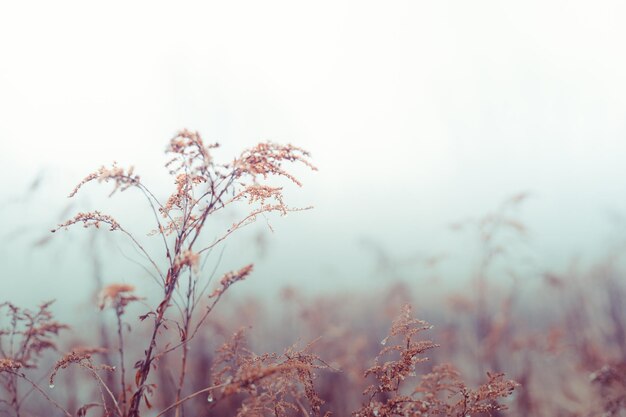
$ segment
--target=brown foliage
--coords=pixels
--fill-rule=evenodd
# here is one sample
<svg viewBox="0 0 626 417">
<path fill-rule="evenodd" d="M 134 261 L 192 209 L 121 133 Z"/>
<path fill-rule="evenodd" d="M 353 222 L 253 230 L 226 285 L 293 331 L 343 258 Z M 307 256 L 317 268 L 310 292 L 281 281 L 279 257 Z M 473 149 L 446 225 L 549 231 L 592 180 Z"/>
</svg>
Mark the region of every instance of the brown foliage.
<svg viewBox="0 0 626 417">
<path fill-rule="evenodd" d="M 270 416 L 278 417 L 335 415 L 374 416 L 502 416 L 575 417 L 618 416 L 626 414 L 626 354 L 625 287 L 620 280 L 619 253 L 587 271 L 543 272 L 538 275 L 543 285 L 526 300 L 517 285 L 506 291 L 499 285 L 510 242 L 527 237 L 528 230 L 516 215 L 516 207 L 527 197 L 523 193 L 511 198 L 492 214 L 461 224 L 475 230 L 481 257 L 468 287 L 455 288 L 455 296 L 432 297 L 425 284 L 392 283 L 388 292 L 325 294 L 310 300 L 293 288 L 284 291 L 281 315 L 264 319 L 258 302 L 248 298 L 240 305 L 220 302 L 233 285 L 249 278 L 254 268 L 251 264 L 227 273 L 214 282 L 201 269 L 208 253 L 235 232 L 268 212 L 283 215 L 300 209 L 288 207 L 281 184 L 270 183 L 273 177 L 282 177 L 285 187 L 302 184 L 287 169 L 292 162 L 312 168 L 308 153 L 292 145 L 260 144 L 221 164 L 216 159 L 218 144 L 205 144 L 199 133 L 183 130 L 171 139 L 166 149 L 173 190 L 161 202 L 132 169 L 102 168 L 84 178 L 72 192 L 71 197 L 92 181 L 113 184 L 112 193 L 136 190 L 147 199 L 154 237 L 162 250 L 154 252 L 114 218 L 97 210 L 79 213 L 54 230 L 80 225 L 98 228 L 104 225 L 129 239 L 150 267 L 158 287 L 158 299 L 138 296 L 150 294 L 143 286 L 120 283 L 100 287 L 98 302 L 102 331 L 97 342 L 88 330 L 73 337 L 81 340 L 56 339 L 67 326 L 55 321 L 48 302 L 31 312 L 9 303 L 0 303 L 0 412 L 10 416 L 43 415 L 127 417 L 146 415 L 181 417 L 203 415 Z M 242 207 L 244 215 L 219 233 L 208 235 L 207 221 L 216 213 L 231 207 Z M 232 329 L 253 324 L 260 328 L 261 341 L 255 344 L 252 336 Z M 413 317 L 409 302 L 418 307 L 437 328 Z M 403 308 L 380 345 L 380 339 L 392 314 Z M 39 387 L 45 380 L 60 387 L 52 391 Z M 287 347 L 295 340 L 315 340 L 310 344 Z M 421 290 L 419 304 L 411 292 L 414 288 Z M 223 303 L 232 308 L 232 318 L 223 308 Z M 440 345 L 422 337 L 429 333 Z M 103 347 L 80 348 L 81 343 Z M 62 356 L 55 362 L 49 357 L 53 354 Z"/>
<path fill-rule="evenodd" d="M 416 377 L 416 366 L 429 358 L 421 357 L 423 353 L 438 346 L 430 341 L 414 340 L 418 334 L 433 327 L 423 321 L 415 319 L 411 316 L 411 307 L 405 304 L 399 317 L 394 320 L 389 335 L 380 343 L 384 345 L 398 338 L 398 343 L 383 348 L 378 355 L 374 366 L 365 371 L 365 377 L 372 375 L 377 382 L 369 386 L 364 393 L 370 400 L 352 415 L 361 417 L 372 416 L 377 417 L 438 415 L 456 417 L 485 413 L 491 416 L 493 411 L 506 410 L 506 405 L 498 403 L 499 399 L 511 395 L 517 383 L 503 379 L 503 374 L 487 374 L 488 381 L 474 390 L 469 389 L 454 366 L 450 364 L 436 365 L 431 372 L 422 376 L 420 381 L 412 388 L 408 386 Z M 396 358 L 380 364 L 381 360 L 391 354 Z"/>
<path fill-rule="evenodd" d="M 212 153 L 220 146 L 216 144 L 206 145 L 198 133 L 182 129 L 169 143 L 166 152 L 171 158 L 166 165 L 174 179 L 174 190 L 164 203 L 159 201 L 134 172 L 133 168 L 126 170 L 115 165 L 109 169 L 103 167 L 85 177 L 69 195 L 74 197 L 82 187 L 93 181 L 114 183 L 112 194 L 135 187 L 144 195 L 153 213 L 156 228 L 152 234 L 160 235 L 164 251 L 160 258 L 148 253 L 140 241 L 111 216 L 95 211 L 78 214 L 53 230 L 65 229 L 77 223 L 98 228 L 103 223 L 110 225 L 110 231 L 120 231 L 128 237 L 150 263 L 158 277 L 157 281 L 162 289 L 161 301 L 140 317 L 141 321 L 151 318 L 153 322 L 152 333 L 143 354 L 135 362 L 135 388 L 130 390 L 128 399 L 127 391 L 130 386 L 125 380 L 125 360 L 122 316 L 126 305 L 140 298 L 129 294 L 131 288 L 118 285 L 106 287 L 101 295 L 101 309 L 109 302 L 115 307 L 118 325 L 118 349 L 121 372 L 120 405 L 111 394 L 117 415 L 135 417 L 140 415 L 142 401 L 151 409 L 149 398 L 159 388 L 154 384 L 147 381 L 165 355 L 178 349 L 183 350 L 176 397 L 176 403 L 180 401 L 186 378 L 189 341 L 194 337 L 225 291 L 233 284 L 246 278 L 252 272 L 252 265 L 225 275 L 216 289 L 211 293 L 209 305 L 201 315 L 194 314 L 207 288 L 199 285 L 202 275 L 199 267 L 201 257 L 234 232 L 252 222 L 261 214 L 276 212 L 282 215 L 298 209 L 289 208 L 283 201 L 282 188 L 259 183 L 259 179 L 266 180 L 271 176 L 283 177 L 300 186 L 301 182 L 286 170 L 284 164 L 298 162 L 314 170 L 307 152 L 294 146 L 263 143 L 244 151 L 229 163 L 217 164 Z M 214 212 L 244 200 L 255 207 L 248 208 L 248 214 L 236 222 L 221 235 L 216 236 L 211 244 L 202 248 L 196 248 L 207 220 Z M 174 322 L 180 336 L 180 342 L 159 352 L 159 342 L 170 321 Z M 71 363 L 77 363 L 97 373 L 89 358 L 72 353 L 56 365 L 62 368 Z M 181 314 L 177 319 L 171 318 L 170 308 L 175 304 Z M 106 410 L 107 400 L 103 399 L 102 407 Z M 176 405 L 176 415 L 183 408 Z"/>
</svg>

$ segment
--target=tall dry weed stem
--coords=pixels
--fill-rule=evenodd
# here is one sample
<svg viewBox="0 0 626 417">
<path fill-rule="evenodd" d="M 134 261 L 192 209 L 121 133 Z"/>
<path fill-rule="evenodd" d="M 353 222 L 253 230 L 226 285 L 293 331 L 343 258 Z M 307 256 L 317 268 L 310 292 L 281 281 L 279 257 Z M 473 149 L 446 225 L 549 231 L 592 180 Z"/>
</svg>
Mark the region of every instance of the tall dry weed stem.
<svg viewBox="0 0 626 417">
<path fill-rule="evenodd" d="M 152 212 L 155 224 L 154 234 L 159 235 L 163 246 L 163 258 L 149 253 L 141 242 L 114 218 L 98 211 L 80 213 L 53 230 L 65 229 L 79 223 L 86 227 L 108 225 L 111 231 L 120 231 L 128 237 L 152 266 L 162 293 L 161 301 L 143 316 L 142 320 L 150 318 L 153 322 L 152 331 L 142 356 L 135 361 L 134 387 L 127 393 L 127 384 L 124 378 L 125 362 L 120 318 L 127 303 L 136 299 L 123 294 L 129 291 L 119 287 L 108 287 L 102 301 L 114 303 L 118 320 L 122 391 L 116 412 L 121 415 L 135 417 L 140 416 L 142 400 L 150 409 L 150 396 L 157 388 L 149 382 L 150 375 L 164 356 L 176 350 L 181 350 L 181 365 L 175 402 L 180 403 L 188 365 L 188 345 L 226 290 L 234 283 L 245 278 L 253 270 L 251 265 L 237 272 L 226 274 L 219 287 L 211 293 L 211 301 L 203 312 L 196 312 L 206 295 L 207 286 L 199 286 L 203 277 L 199 266 L 201 257 L 237 230 L 253 222 L 260 215 L 273 212 L 283 215 L 299 209 L 289 207 L 283 202 L 282 188 L 260 183 L 271 177 L 283 177 L 301 187 L 301 182 L 284 167 L 285 163 L 300 163 L 312 169 L 316 169 L 309 161 L 307 152 L 294 146 L 263 143 L 245 151 L 228 163 L 219 164 L 214 160 L 213 151 L 218 148 L 218 144 L 206 144 L 197 132 L 182 130 L 171 140 L 165 152 L 171 157 L 166 165 L 174 179 L 175 189 L 165 202 L 159 201 L 132 168 L 126 170 L 114 164 L 111 168 L 103 167 L 85 177 L 70 194 L 72 198 L 87 184 L 93 181 L 113 183 L 112 194 L 133 188 L 139 190 L 145 197 Z M 208 244 L 198 247 L 207 221 L 211 215 L 227 207 L 246 200 L 250 208 L 248 213 Z M 181 315 L 175 322 L 179 332 L 179 343 L 172 347 L 165 347 L 159 342 L 170 318 L 168 312 L 174 304 Z M 176 416 L 183 412 L 181 405 L 176 407 Z M 183 295 L 180 300 L 175 297 L 180 291 Z"/>
</svg>

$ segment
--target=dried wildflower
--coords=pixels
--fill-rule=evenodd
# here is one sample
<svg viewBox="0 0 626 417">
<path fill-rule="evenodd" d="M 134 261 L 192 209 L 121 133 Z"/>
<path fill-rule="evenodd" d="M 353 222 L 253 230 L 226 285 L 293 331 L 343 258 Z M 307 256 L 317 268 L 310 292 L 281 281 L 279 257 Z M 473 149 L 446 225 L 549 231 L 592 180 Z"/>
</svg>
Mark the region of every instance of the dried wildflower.
<svg viewBox="0 0 626 417">
<path fill-rule="evenodd" d="M 419 333 L 432 327 L 428 323 L 411 317 L 411 309 L 409 305 L 404 305 L 401 314 L 394 320 L 389 335 L 380 343 L 385 346 L 380 352 L 376 359 L 376 364 L 365 372 L 365 376 L 373 375 L 378 383 L 368 387 L 365 393 L 373 396 L 388 392 L 398 392 L 401 384 L 407 377 L 414 375 L 416 365 L 428 359 L 419 356 L 428 350 L 438 346 L 431 341 L 417 341 L 412 339 Z M 380 365 L 379 362 L 382 358 L 391 354 L 395 354 L 397 359 L 386 361 Z M 399 336 L 398 344 L 386 346 L 389 340 Z"/>
<path fill-rule="evenodd" d="M 54 364 L 53 371 L 49 378 L 49 382 L 52 387 L 54 384 L 54 380 L 59 370 L 67 368 L 73 364 L 80 366 L 95 372 L 96 371 L 101 369 L 111 371 L 115 369 L 107 365 L 95 365 L 92 360 L 92 355 L 100 353 L 104 353 L 106 349 L 95 347 L 77 347 L 65 355 Z"/>
<path fill-rule="evenodd" d="M 140 180 L 139 176 L 134 174 L 134 168 L 130 166 L 129 170 L 125 170 L 114 163 L 110 169 L 103 166 L 97 171 L 90 174 L 83 179 L 74 189 L 70 194 L 69 197 L 74 197 L 83 185 L 94 180 L 98 180 L 98 182 L 105 182 L 114 181 L 115 186 L 110 195 L 112 195 L 117 191 L 123 191 L 134 185 L 138 184 Z"/>
<path fill-rule="evenodd" d="M 175 192 L 171 194 L 164 206 L 160 210 L 163 216 L 166 218 L 173 209 L 185 210 L 185 207 L 194 204 L 195 200 L 191 194 L 194 186 L 201 183 L 206 182 L 206 179 L 200 176 L 191 176 L 182 172 L 175 179 L 176 188 Z"/>
<path fill-rule="evenodd" d="M 211 298 L 220 296 L 232 285 L 237 282 L 245 279 L 251 273 L 253 269 L 253 265 L 251 264 L 244 267 L 237 271 L 228 272 L 221 278 L 220 282 L 220 286 L 216 289 L 213 292 L 210 296 Z"/>
<path fill-rule="evenodd" d="M 256 355 L 247 348 L 243 330 L 238 330 L 233 337 L 218 350 L 218 357 L 213 369 L 213 378 L 216 383 L 225 385 L 219 397 L 212 396 L 213 403 L 238 394 L 246 396 L 235 415 L 240 416 L 256 415 L 289 416 L 291 412 L 304 415 L 311 413 L 316 416 L 320 416 L 320 408 L 323 402 L 314 388 L 315 370 L 327 368 L 315 354 L 310 353 L 312 343 L 301 349 L 292 346 L 281 355 L 273 354 Z M 304 400 L 308 405 L 308 409 L 303 405 Z"/>
<path fill-rule="evenodd" d="M 195 272 L 199 272 L 199 267 L 200 255 L 190 250 L 185 250 L 176 258 L 175 262 L 175 266 L 179 269 L 181 269 L 186 266 L 193 270 Z"/>
<path fill-rule="evenodd" d="M 436 415 L 456 415 L 460 416 L 482 414 L 490 415 L 494 412 L 506 410 L 507 406 L 498 402 L 501 399 L 511 395 L 518 384 L 513 381 L 504 379 L 504 375 L 500 373 L 487 373 L 488 381 L 473 390 L 467 387 L 456 368 L 450 364 L 443 364 L 434 367 L 433 371 L 423 376 L 421 382 L 415 389 L 414 394 L 418 394 L 419 401 L 422 405 L 427 404 L 430 412 Z"/>
<path fill-rule="evenodd" d="M 22 364 L 11 359 L 5 358 L 0 358 L 0 373 L 5 372 L 14 372 L 21 368 L 22 368 Z"/>
<path fill-rule="evenodd" d="M 104 182 L 113 181 L 115 185 L 113 192 L 135 187 L 144 194 L 154 215 L 155 224 L 153 234 L 161 237 L 168 270 L 162 270 L 163 263 L 157 262 L 138 240 L 111 217 L 97 211 L 79 214 L 53 231 L 79 223 L 86 227 L 107 224 L 111 230 L 120 230 L 131 239 L 134 245 L 149 262 L 158 276 L 153 276 L 163 291 L 160 301 L 151 313 L 154 317 L 153 328 L 142 358 L 136 362 L 136 386 L 125 412 L 129 417 L 139 417 L 141 403 L 148 400 L 145 393 L 154 389 L 146 382 L 155 365 L 155 360 L 174 349 L 167 348 L 157 354 L 157 339 L 161 338 L 171 318 L 168 310 L 175 304 L 181 314 L 181 320 L 176 324 L 181 336 L 181 342 L 175 346 L 183 349 L 176 399 L 180 400 L 186 373 L 188 344 L 222 295 L 233 283 L 245 279 L 253 269 L 251 265 L 225 275 L 212 295 L 214 301 L 192 328 L 194 309 L 209 285 L 198 285 L 200 257 L 236 231 L 256 220 L 258 215 L 271 212 L 287 213 L 298 209 L 288 208 L 284 203 L 281 188 L 257 183 L 261 177 L 282 176 L 299 185 L 299 181 L 284 168 L 287 163 L 298 162 L 315 169 L 308 160 L 308 153 L 291 145 L 284 146 L 271 143 L 260 144 L 244 152 L 230 163 L 216 164 L 211 152 L 219 146 L 205 143 L 197 132 L 182 129 L 169 143 L 166 152 L 171 158 L 166 165 L 174 179 L 174 189 L 165 202 L 160 201 L 139 179 L 131 170 L 126 171 L 115 165 L 111 168 L 102 168 L 84 178 L 70 195 L 74 196 L 84 184 L 96 180 Z M 221 235 L 217 235 L 211 244 L 200 249 L 196 249 L 208 218 L 217 211 L 246 200 L 257 205 Z M 108 301 L 117 307 L 118 329 L 121 327 L 121 307 L 137 298 L 128 295 L 118 287 L 112 287 L 101 298 L 101 305 Z M 182 271 L 191 271 L 187 279 L 181 284 Z M 123 388 L 122 403 L 124 409 L 126 390 Z M 122 332 L 118 330 L 119 344 L 122 345 Z M 121 351 L 120 360 L 123 364 L 123 355 Z M 171 235 L 175 235 L 175 239 L 167 239 Z"/>
<path fill-rule="evenodd" d="M 193 132 L 186 129 L 183 129 L 171 140 L 165 152 L 175 156 L 165 165 L 171 168 L 171 173 L 186 172 L 191 172 L 199 176 L 203 176 L 207 175 L 213 164 L 213 159 L 210 153 L 211 150 L 219 147 L 218 143 L 206 145 L 198 132 Z"/>
<path fill-rule="evenodd" d="M 120 229 L 120 225 L 112 216 L 100 213 L 99 211 L 92 211 L 94 212 L 79 213 L 73 218 L 63 223 L 58 225 L 59 226 L 51 231 L 55 232 L 61 229 L 66 229 L 70 226 L 82 222 L 85 228 L 92 226 L 100 229 L 101 222 L 109 225 L 111 231 Z"/>
<path fill-rule="evenodd" d="M 250 204 L 257 202 L 263 205 L 266 203 L 266 200 L 273 199 L 277 201 L 278 203 L 283 204 L 282 193 L 282 187 L 272 187 L 264 185 L 249 185 L 241 194 L 247 198 L 248 198 Z"/>
<path fill-rule="evenodd" d="M 282 176 L 287 178 L 301 187 L 301 182 L 282 168 L 282 162 L 300 162 L 312 169 L 317 170 L 308 160 L 309 153 L 300 148 L 290 145 L 280 145 L 269 142 L 266 143 L 261 143 L 254 147 L 245 151 L 235 160 L 233 164 L 237 170 L 236 177 L 249 175 L 255 178 L 259 176 L 266 178 L 270 175 Z"/>
<path fill-rule="evenodd" d="M 102 311 L 106 306 L 111 306 L 117 309 L 121 309 L 123 313 L 123 308 L 131 302 L 140 300 L 140 298 L 134 295 L 130 294 L 135 290 L 134 286 L 127 284 L 110 284 L 102 289 L 99 295 L 99 307 Z"/>
<path fill-rule="evenodd" d="M 412 337 L 431 327 L 424 322 L 411 318 L 410 307 L 405 305 L 402 314 L 394 321 L 389 337 L 383 340 L 385 345 L 389 338 L 400 336 L 404 342 L 397 345 L 385 347 L 376 359 L 377 364 L 381 356 L 395 352 L 399 358 L 372 367 L 365 372 L 365 376 L 374 375 L 377 381 L 363 392 L 369 396 L 369 401 L 352 415 L 363 417 L 377 417 L 437 415 L 464 417 L 468 415 L 485 414 L 489 415 L 493 412 L 506 409 L 507 407 L 497 401 L 510 395 L 518 384 L 513 381 L 505 380 L 503 374 L 487 374 L 488 381 L 475 390 L 470 390 L 462 380 L 458 371 L 451 365 L 447 364 L 435 366 L 432 372 L 423 376 L 412 392 L 402 393 L 401 384 L 415 375 L 415 365 L 426 360 L 417 356 L 426 350 L 438 346 L 429 341 L 415 342 Z"/>
<path fill-rule="evenodd" d="M 0 348 L 4 335 L 9 342 L 9 349 L 14 351 L 11 357 L 6 359 L 18 363 L 25 368 L 35 368 L 39 357 L 46 351 L 56 349 L 56 345 L 53 340 L 61 332 L 59 331 L 70 328 L 66 325 L 55 321 L 50 308 L 52 301 L 41 304 L 37 310 L 22 309 L 10 303 L 4 303 L 0 304 L 0 311 L 4 308 L 11 323 L 11 328 L 4 331 L 0 331 Z"/>
</svg>

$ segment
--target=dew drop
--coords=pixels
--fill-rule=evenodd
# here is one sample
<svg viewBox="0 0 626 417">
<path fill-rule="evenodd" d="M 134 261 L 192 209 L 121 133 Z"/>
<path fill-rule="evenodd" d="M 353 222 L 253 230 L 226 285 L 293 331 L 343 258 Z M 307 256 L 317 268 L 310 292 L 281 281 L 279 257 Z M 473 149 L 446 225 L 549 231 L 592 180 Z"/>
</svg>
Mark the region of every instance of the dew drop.
<svg viewBox="0 0 626 417">
<path fill-rule="evenodd" d="M 52 389 L 56 386 L 54 384 L 50 384 L 49 387 L 51 389 Z"/>
<path fill-rule="evenodd" d="M 387 341 L 387 338 L 384 339 L 380 342 L 382 346 L 386 345 Z"/>
<path fill-rule="evenodd" d="M 213 394 L 209 394 L 207 397 L 207 401 L 208 403 L 212 403 L 214 400 L 213 396 L 211 395 Z"/>
</svg>

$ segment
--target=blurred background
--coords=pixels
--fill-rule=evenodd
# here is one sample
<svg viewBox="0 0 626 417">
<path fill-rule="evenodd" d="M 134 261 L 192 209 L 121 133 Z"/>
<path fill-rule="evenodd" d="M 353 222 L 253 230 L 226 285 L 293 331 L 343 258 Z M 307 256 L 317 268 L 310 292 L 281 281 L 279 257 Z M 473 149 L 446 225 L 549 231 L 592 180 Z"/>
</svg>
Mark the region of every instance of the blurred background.
<svg viewBox="0 0 626 417">
<path fill-rule="evenodd" d="M 287 201 L 294 206 L 316 206 L 313 210 L 272 219 L 273 234 L 263 220 L 241 232 L 211 256 L 210 263 L 225 271 L 255 261 L 258 270 L 238 291 L 264 296 L 288 284 L 310 292 L 376 288 L 392 278 L 454 284 L 467 277 L 468 268 L 481 250 L 475 233 L 449 227 L 493 212 L 509 197 L 527 192 L 527 199 L 511 208 L 519 228 L 514 260 L 530 282 L 539 272 L 584 262 L 606 252 L 620 237 L 626 204 L 623 189 L 626 178 L 626 57 L 623 53 L 625 3 L 621 2 L 551 1 L 473 1 L 323 2 L 184 2 L 174 5 L 164 2 L 13 2 L 0 5 L 0 220 L 3 298 L 28 306 L 53 297 L 61 303 L 59 314 L 70 315 L 85 307 L 85 294 L 92 294 L 95 274 L 105 282 L 144 282 L 145 276 L 130 245 L 119 236 L 76 229 L 53 237 L 48 230 L 80 210 L 100 209 L 113 214 L 151 246 L 145 208 L 132 190 L 106 199 L 110 187 L 90 184 L 71 205 L 66 194 L 87 174 L 104 164 L 132 165 L 158 196 L 167 197 L 173 183 L 163 167 L 165 145 L 179 128 L 198 130 L 206 141 L 223 144 L 215 156 L 226 161 L 263 139 L 308 148 L 320 172 L 301 172 L 303 189 L 287 189 Z M 216 232 L 231 220 L 224 218 L 215 223 Z"/>
</svg>

